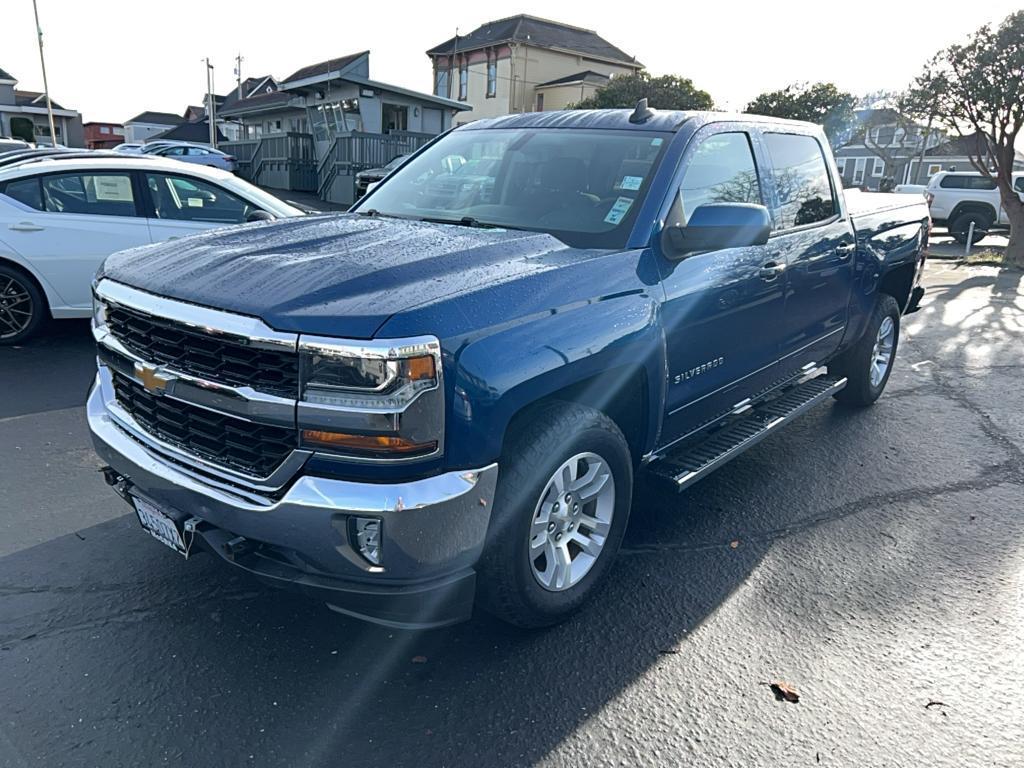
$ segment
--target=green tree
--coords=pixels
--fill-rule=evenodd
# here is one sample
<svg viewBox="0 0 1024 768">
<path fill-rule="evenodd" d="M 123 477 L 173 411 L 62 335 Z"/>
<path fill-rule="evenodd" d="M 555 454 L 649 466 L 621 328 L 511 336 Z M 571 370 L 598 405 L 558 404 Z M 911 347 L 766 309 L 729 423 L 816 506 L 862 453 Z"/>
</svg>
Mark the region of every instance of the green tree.
<svg viewBox="0 0 1024 768">
<path fill-rule="evenodd" d="M 922 110 L 930 110 L 938 121 L 960 136 L 972 135 L 976 138 L 972 163 L 979 172 L 995 181 L 1011 227 L 1009 242 L 1004 258 L 1004 264 L 1024 269 L 1024 204 L 1012 188 L 1012 177 L 1016 140 L 1024 125 L 1024 10 L 1009 15 L 996 29 L 987 24 L 974 32 L 963 45 L 953 45 L 941 51 L 928 63 L 913 85 L 911 95 Z"/>
<path fill-rule="evenodd" d="M 646 70 L 633 75 L 625 75 L 614 77 L 605 85 L 597 89 L 594 95 L 575 104 L 569 106 L 573 109 L 633 108 L 640 99 L 648 98 L 648 107 L 669 110 L 710 110 L 714 108 L 714 102 L 708 93 L 695 87 L 692 80 L 674 75 L 666 75 L 653 78 Z"/>
<path fill-rule="evenodd" d="M 749 113 L 811 122 L 822 125 L 833 147 L 839 146 L 848 139 L 854 116 L 855 96 L 841 91 L 833 83 L 819 82 L 811 84 L 803 83 L 790 85 L 780 90 L 762 93 L 747 105 L 745 111 Z"/>
</svg>

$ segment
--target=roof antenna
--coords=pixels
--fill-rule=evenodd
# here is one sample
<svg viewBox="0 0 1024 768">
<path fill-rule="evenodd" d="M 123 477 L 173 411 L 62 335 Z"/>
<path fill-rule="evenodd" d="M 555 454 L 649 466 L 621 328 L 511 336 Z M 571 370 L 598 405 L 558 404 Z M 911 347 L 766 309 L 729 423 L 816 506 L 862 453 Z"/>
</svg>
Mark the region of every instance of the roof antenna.
<svg viewBox="0 0 1024 768">
<path fill-rule="evenodd" d="M 635 108 L 629 118 L 629 123 L 639 124 L 644 123 L 655 115 L 654 111 L 648 107 L 648 101 L 646 97 L 640 99 L 637 103 Z"/>
</svg>

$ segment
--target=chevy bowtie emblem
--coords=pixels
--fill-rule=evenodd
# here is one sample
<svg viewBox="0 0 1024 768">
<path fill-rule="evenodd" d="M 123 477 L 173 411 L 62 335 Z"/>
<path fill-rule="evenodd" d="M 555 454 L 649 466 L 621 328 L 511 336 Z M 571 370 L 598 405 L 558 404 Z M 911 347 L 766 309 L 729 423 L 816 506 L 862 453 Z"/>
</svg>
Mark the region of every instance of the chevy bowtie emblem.
<svg viewBox="0 0 1024 768">
<path fill-rule="evenodd" d="M 157 366 L 136 362 L 134 365 L 134 371 L 136 376 L 143 385 L 146 390 L 152 393 L 159 393 L 165 391 L 168 385 L 172 379 L 159 373 Z"/>
</svg>

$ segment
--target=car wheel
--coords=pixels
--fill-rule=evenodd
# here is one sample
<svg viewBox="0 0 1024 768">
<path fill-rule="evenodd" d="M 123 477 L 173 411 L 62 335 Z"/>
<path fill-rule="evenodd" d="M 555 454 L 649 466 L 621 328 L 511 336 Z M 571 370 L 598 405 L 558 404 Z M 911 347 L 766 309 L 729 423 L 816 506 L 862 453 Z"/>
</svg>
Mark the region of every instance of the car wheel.
<svg viewBox="0 0 1024 768">
<path fill-rule="evenodd" d="M 499 480 L 485 552 L 478 567 L 480 602 L 486 610 L 504 620 L 521 627 L 548 626 L 567 618 L 591 597 L 608 571 L 621 542 L 629 514 L 633 483 L 631 454 L 623 434 L 611 419 L 595 409 L 571 403 L 555 403 L 534 411 L 510 437 L 499 467 Z"/>
<path fill-rule="evenodd" d="M 898 346 L 901 318 L 899 305 L 893 296 L 880 294 L 861 339 L 835 363 L 829 365 L 829 373 L 835 376 L 845 376 L 848 380 L 847 386 L 834 396 L 838 401 L 851 406 L 864 407 L 873 404 L 882 393 L 890 376 Z"/>
<path fill-rule="evenodd" d="M 972 222 L 974 225 L 974 231 L 971 245 L 975 244 L 988 235 L 988 231 L 992 224 L 991 217 L 979 212 L 972 212 L 959 215 L 950 225 L 949 230 L 957 242 L 963 245 L 967 243 Z"/>
<path fill-rule="evenodd" d="M 47 307 L 45 299 L 33 281 L 19 270 L 0 265 L 0 345 L 13 345 L 21 343 L 33 335 L 47 315 Z"/>
</svg>

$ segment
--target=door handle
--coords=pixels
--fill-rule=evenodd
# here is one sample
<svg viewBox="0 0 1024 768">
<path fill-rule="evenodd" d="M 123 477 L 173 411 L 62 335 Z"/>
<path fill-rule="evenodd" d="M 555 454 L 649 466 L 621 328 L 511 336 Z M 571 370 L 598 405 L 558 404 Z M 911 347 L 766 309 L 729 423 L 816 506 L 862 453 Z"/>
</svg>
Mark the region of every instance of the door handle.
<svg viewBox="0 0 1024 768">
<path fill-rule="evenodd" d="M 30 222 L 21 222 L 19 223 L 10 225 L 9 229 L 13 231 L 29 232 L 42 231 L 44 227 L 36 225 Z"/>
<path fill-rule="evenodd" d="M 839 258 L 842 260 L 849 258 L 856 248 L 855 244 L 851 243 L 844 243 L 836 246 L 835 251 Z"/>
<path fill-rule="evenodd" d="M 786 267 L 785 263 L 780 263 L 773 261 L 769 261 L 762 265 L 759 271 L 759 276 L 766 281 L 770 281 L 774 280 L 785 271 Z"/>
</svg>

